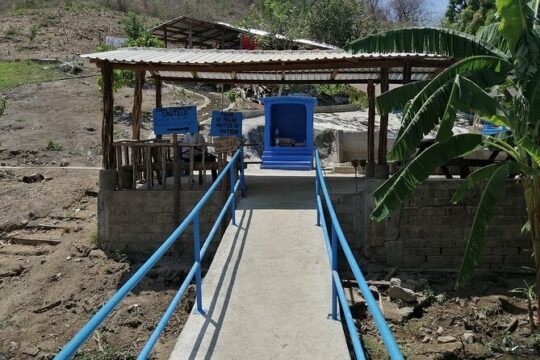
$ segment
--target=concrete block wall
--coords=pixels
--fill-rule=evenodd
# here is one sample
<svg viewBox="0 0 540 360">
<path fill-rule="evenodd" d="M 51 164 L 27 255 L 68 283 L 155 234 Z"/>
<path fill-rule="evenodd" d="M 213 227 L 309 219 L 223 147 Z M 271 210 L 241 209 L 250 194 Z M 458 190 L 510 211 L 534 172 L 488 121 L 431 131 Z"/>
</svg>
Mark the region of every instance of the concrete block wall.
<svg viewBox="0 0 540 360">
<path fill-rule="evenodd" d="M 481 192 L 477 190 L 461 204 L 455 206 L 449 201 L 463 180 L 432 179 L 421 185 L 411 198 L 404 203 L 401 210 L 389 219 L 379 223 L 372 222 L 368 217 L 373 208 L 372 192 L 383 182 L 379 180 L 364 180 L 356 197 L 365 198 L 362 208 L 353 205 L 354 194 L 333 194 L 333 202 L 349 241 L 354 249 L 374 262 L 385 265 L 405 268 L 432 269 L 456 269 L 460 266 Z M 521 235 L 521 228 L 526 220 L 526 209 L 520 185 L 509 180 L 506 187 L 506 196 L 499 202 L 493 218 L 488 228 L 482 257 L 479 264 L 479 268 L 518 268 L 532 265 L 531 250 L 531 241 L 529 235 Z M 353 221 L 355 214 L 359 222 Z"/>
<path fill-rule="evenodd" d="M 173 217 L 174 199 L 173 191 L 167 190 L 125 190 L 121 191 L 100 191 L 98 199 L 98 237 L 99 245 L 102 249 L 110 254 L 119 253 L 125 254 L 132 260 L 140 260 L 145 259 L 150 255 L 168 238 L 175 228 L 175 221 Z M 203 208 L 200 215 L 201 244 L 205 240 L 221 208 L 221 192 L 217 191 Z M 172 255 L 181 256 L 193 254 L 193 233 L 191 224 L 168 252 Z M 181 193 L 180 202 L 181 207 L 180 219 L 184 219 L 204 194 L 202 191 L 186 191 Z M 217 241 L 213 244 L 213 248 L 217 248 Z"/>
</svg>

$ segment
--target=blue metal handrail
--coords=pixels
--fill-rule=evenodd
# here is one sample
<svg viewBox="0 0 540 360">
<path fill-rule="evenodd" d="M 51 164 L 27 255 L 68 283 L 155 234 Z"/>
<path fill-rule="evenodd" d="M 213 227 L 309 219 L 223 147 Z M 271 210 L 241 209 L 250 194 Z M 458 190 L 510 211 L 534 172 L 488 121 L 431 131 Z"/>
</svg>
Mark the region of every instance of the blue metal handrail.
<svg viewBox="0 0 540 360">
<path fill-rule="evenodd" d="M 342 283 L 338 271 L 338 240 L 349 266 L 351 269 L 381 336 L 389 355 L 392 360 L 402 360 L 403 357 L 395 340 L 374 297 L 373 296 L 346 239 L 332 204 L 324 175 L 322 171 L 322 165 L 320 159 L 319 151 L 315 149 L 316 183 L 317 215 L 317 225 L 322 226 L 324 234 L 325 242 L 332 269 L 332 318 L 337 321 L 337 300 L 341 303 L 342 316 L 345 320 L 352 343 L 356 359 L 366 359 L 365 354 L 358 335 L 355 323 L 349 308 Z M 331 224 L 331 235 L 329 236 L 328 229 L 324 213 L 323 200 L 330 218 Z"/>
<path fill-rule="evenodd" d="M 155 329 L 137 358 L 140 360 L 147 359 L 150 353 L 192 280 L 195 278 L 196 290 L 196 304 L 198 313 L 205 313 L 202 306 L 201 271 L 201 260 L 204 256 L 218 229 L 222 220 L 228 211 L 230 211 L 233 225 L 236 225 L 235 213 L 236 205 L 236 194 L 239 189 L 244 194 L 245 187 L 243 153 L 243 149 L 241 146 L 235 153 L 209 189 L 193 209 L 182 222 L 154 253 L 139 269 L 84 326 L 63 348 L 54 358 L 60 360 L 69 359 L 85 343 L 90 336 L 125 297 L 143 278 L 146 274 L 159 260 L 182 234 L 189 225 L 193 222 L 194 246 L 194 263 L 185 279 Z M 228 198 L 201 248 L 200 243 L 199 214 L 202 208 L 208 201 L 214 192 L 225 177 L 229 172 L 231 186 Z M 240 162 L 240 177 L 236 180 L 237 162 Z"/>
</svg>

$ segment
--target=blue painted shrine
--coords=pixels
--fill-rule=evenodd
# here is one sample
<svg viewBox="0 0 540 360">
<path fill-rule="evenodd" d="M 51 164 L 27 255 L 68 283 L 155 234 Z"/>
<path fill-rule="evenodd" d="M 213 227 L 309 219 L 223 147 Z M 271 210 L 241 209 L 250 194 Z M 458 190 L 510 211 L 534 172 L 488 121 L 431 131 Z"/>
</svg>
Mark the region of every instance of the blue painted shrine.
<svg viewBox="0 0 540 360">
<path fill-rule="evenodd" d="M 311 97 L 307 97 L 285 96 L 287 97 L 272 97 L 264 99 L 265 121 L 265 128 L 264 149 L 261 168 L 268 169 L 309 170 L 313 169 L 313 128 L 314 108 L 316 104 L 316 98 Z"/>
</svg>

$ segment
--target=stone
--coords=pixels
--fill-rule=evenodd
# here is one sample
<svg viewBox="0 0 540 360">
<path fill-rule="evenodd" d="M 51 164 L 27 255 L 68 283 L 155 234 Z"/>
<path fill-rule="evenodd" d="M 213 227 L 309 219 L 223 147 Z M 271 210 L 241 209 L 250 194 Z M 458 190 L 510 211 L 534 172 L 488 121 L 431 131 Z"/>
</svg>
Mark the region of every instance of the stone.
<svg viewBox="0 0 540 360">
<path fill-rule="evenodd" d="M 417 300 L 417 296 L 412 290 L 398 286 L 391 286 L 388 291 L 388 295 L 393 299 L 398 299 L 409 303 L 416 302 Z"/>
<path fill-rule="evenodd" d="M 401 287 L 401 279 L 397 278 L 391 278 L 390 281 L 390 286 L 396 286 Z"/>
<path fill-rule="evenodd" d="M 475 339 L 474 333 L 470 331 L 466 331 L 463 335 L 462 337 L 463 337 L 464 342 L 470 344 L 474 343 Z"/>
<path fill-rule="evenodd" d="M 107 256 L 103 251 L 98 249 L 94 249 L 89 252 L 89 258 L 94 259 L 106 259 L 107 257 Z"/>
<path fill-rule="evenodd" d="M 388 302 L 383 303 L 384 312 L 384 316 L 386 320 L 396 323 L 401 323 L 411 317 L 414 311 L 414 307 L 401 307 L 401 308 L 394 303 Z"/>
<path fill-rule="evenodd" d="M 21 181 L 25 183 L 29 183 L 40 182 L 44 180 L 45 178 L 42 174 L 38 173 L 27 176 L 23 176 L 21 179 Z"/>
<path fill-rule="evenodd" d="M 456 342 L 458 340 L 455 337 L 451 336 L 439 336 L 437 339 L 438 342 L 441 343 L 445 344 L 450 343 Z"/>
<path fill-rule="evenodd" d="M 56 281 L 60 280 L 60 279 L 62 275 L 63 274 L 59 272 L 52 276 L 51 281 Z"/>
<path fill-rule="evenodd" d="M 40 351 L 40 349 L 36 347 L 30 347 L 23 350 L 23 354 L 35 357 Z"/>
<path fill-rule="evenodd" d="M 431 339 L 432 338 L 426 335 L 422 338 L 421 342 L 424 343 L 429 343 Z"/>
<path fill-rule="evenodd" d="M 438 328 L 435 333 L 435 334 L 439 336 L 443 334 L 444 330 L 443 327 L 438 327 Z"/>
<path fill-rule="evenodd" d="M 15 353 L 16 352 L 18 348 L 18 344 L 16 342 L 12 341 L 13 342 L 10 342 L 9 346 L 9 350 L 7 350 L 11 353 Z"/>
</svg>

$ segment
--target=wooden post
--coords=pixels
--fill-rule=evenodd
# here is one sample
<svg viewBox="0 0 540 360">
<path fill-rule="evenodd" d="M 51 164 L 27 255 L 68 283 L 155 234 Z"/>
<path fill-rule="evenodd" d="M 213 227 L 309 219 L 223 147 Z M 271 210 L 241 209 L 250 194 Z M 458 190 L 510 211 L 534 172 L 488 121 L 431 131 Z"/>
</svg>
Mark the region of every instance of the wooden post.
<svg viewBox="0 0 540 360">
<path fill-rule="evenodd" d="M 162 108 L 162 81 L 160 78 L 156 78 L 155 80 L 156 88 L 156 92 L 155 107 L 158 108 Z"/>
<path fill-rule="evenodd" d="M 140 133 L 142 110 L 142 91 L 145 80 L 145 71 L 136 71 L 135 74 L 135 78 L 134 95 L 132 116 L 133 120 L 132 125 L 132 138 L 136 140 L 140 140 Z"/>
<path fill-rule="evenodd" d="M 380 116 L 379 140 L 378 153 L 378 165 L 387 165 L 387 156 L 388 124 L 389 115 L 387 114 Z M 381 79 L 380 83 L 381 95 L 389 90 L 389 85 L 388 68 L 382 68 L 380 74 Z"/>
<path fill-rule="evenodd" d="M 367 91 L 368 97 L 368 137 L 367 141 L 368 145 L 367 153 L 368 157 L 368 164 L 375 164 L 375 146 L 374 142 L 375 114 L 375 86 L 371 79 L 368 83 Z"/>
<path fill-rule="evenodd" d="M 412 70 L 410 63 L 406 63 L 406 64 L 403 69 L 403 84 L 407 84 L 407 83 L 411 82 Z"/>
<path fill-rule="evenodd" d="M 104 169 L 113 169 L 115 162 L 115 155 L 113 147 L 113 129 L 114 125 L 113 116 L 114 99 L 113 92 L 113 69 L 111 63 L 106 61 L 101 64 L 101 71 L 103 82 L 103 108 L 102 131 L 102 150 L 103 156 L 102 165 Z"/>
<path fill-rule="evenodd" d="M 163 30 L 164 34 L 164 38 L 165 48 L 169 47 L 168 46 L 168 41 L 167 26 L 164 26 Z"/>
</svg>

